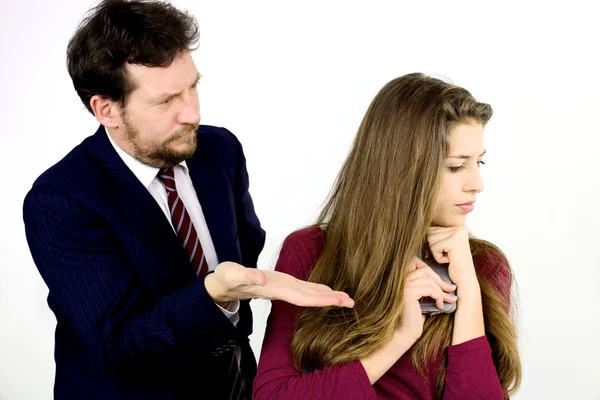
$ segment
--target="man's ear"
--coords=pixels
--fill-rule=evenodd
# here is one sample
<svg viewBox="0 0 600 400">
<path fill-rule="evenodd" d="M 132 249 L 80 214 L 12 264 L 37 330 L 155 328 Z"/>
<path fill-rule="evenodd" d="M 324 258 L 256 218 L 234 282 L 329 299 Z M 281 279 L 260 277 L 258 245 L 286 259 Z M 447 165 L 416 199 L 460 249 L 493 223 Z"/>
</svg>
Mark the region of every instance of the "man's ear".
<svg viewBox="0 0 600 400">
<path fill-rule="evenodd" d="M 118 105 L 115 101 L 102 97 L 98 95 L 94 95 L 90 100 L 90 106 L 98 122 L 104 126 L 108 128 L 118 128 L 120 119 L 119 116 L 120 114 Z"/>
</svg>

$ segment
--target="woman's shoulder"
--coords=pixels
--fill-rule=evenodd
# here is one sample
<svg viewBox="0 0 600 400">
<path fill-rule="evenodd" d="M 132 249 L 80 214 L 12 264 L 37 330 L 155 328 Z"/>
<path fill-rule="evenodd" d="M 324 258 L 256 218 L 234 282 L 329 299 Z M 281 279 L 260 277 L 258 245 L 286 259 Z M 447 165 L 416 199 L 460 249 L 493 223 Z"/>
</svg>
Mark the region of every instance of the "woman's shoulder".
<svg viewBox="0 0 600 400">
<path fill-rule="evenodd" d="M 299 229 L 289 234 L 283 242 L 275 270 L 281 272 L 287 273 L 299 279 L 306 279 L 312 267 L 316 262 L 323 248 L 325 240 L 325 234 L 321 227 L 313 225 Z"/>
<path fill-rule="evenodd" d="M 481 270 L 485 271 L 510 270 L 508 259 L 502 250 L 494 244 L 485 240 L 472 238 L 470 241 L 471 250 L 475 263 Z"/>
<path fill-rule="evenodd" d="M 504 298 L 509 298 L 510 294 L 510 289 L 512 281 L 512 273 L 510 264 L 505 254 L 499 247 L 488 241 L 480 239 L 471 239 L 471 247 L 474 263 L 479 273 L 480 277 L 484 279 L 494 287 L 496 291 L 502 294 Z"/>
</svg>

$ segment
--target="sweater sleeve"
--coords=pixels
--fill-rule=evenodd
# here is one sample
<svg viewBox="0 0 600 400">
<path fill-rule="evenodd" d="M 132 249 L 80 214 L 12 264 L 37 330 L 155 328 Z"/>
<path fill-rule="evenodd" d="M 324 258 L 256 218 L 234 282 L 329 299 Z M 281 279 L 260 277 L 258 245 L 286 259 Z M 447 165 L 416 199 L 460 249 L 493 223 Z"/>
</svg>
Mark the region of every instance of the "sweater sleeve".
<svg viewBox="0 0 600 400">
<path fill-rule="evenodd" d="M 482 336 L 460 344 L 448 347 L 448 359 L 443 400 L 475 400 L 479 399 L 500 400 L 504 399 L 502 390 L 493 360 L 491 348 L 486 336 Z"/>
<path fill-rule="evenodd" d="M 448 347 L 448 360 L 443 400 L 496 399 L 505 400 L 493 360 L 491 346 L 486 336 L 482 336 L 460 344 Z M 504 311 L 509 312 L 511 284 L 511 277 L 510 270 L 506 261 L 501 255 L 495 252 L 488 252 L 477 257 L 476 264 L 481 266 L 481 278 L 487 280 L 495 291 L 504 299 L 507 307 Z"/>
<path fill-rule="evenodd" d="M 340 399 L 348 400 L 359 399 L 375 399 L 375 392 L 361 363 L 357 361 L 344 365 L 327 367 L 308 373 L 301 373 L 295 369 L 291 347 L 296 317 L 301 308 L 281 301 L 273 301 L 263 342 L 257 374 L 254 383 L 253 400 L 270 399 L 301 400 L 308 399 L 318 400 L 323 399 L 329 400 Z M 289 274 L 299 279 L 306 279 L 309 271 L 316 261 L 323 237 L 317 233 L 305 230 L 293 233 L 284 241 L 275 270 Z"/>
</svg>

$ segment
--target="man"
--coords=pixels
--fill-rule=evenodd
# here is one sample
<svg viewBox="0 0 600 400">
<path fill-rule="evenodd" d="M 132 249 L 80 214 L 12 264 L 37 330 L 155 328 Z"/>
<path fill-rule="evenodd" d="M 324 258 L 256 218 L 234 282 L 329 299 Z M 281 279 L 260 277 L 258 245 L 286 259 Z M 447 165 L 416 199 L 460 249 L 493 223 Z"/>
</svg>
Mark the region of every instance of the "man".
<svg viewBox="0 0 600 400">
<path fill-rule="evenodd" d="M 199 37 L 195 19 L 170 5 L 158 2 L 107 0 L 98 5 L 82 23 L 67 46 L 68 69 L 81 100 L 101 125 L 99 129 L 38 178 L 24 200 L 24 219 L 28 243 L 36 265 L 49 288 L 48 302 L 57 319 L 55 343 L 56 374 L 54 392 L 56 399 L 102 399 L 249 398 L 256 365 L 248 340 L 253 325 L 248 298 L 278 299 L 303 306 L 353 306 L 352 300 L 344 293 L 297 280 L 288 275 L 255 269 L 266 236 L 254 211 L 242 147 L 234 135 L 222 127 L 201 126 L 197 88 L 199 75 L 190 53 Z"/>
</svg>

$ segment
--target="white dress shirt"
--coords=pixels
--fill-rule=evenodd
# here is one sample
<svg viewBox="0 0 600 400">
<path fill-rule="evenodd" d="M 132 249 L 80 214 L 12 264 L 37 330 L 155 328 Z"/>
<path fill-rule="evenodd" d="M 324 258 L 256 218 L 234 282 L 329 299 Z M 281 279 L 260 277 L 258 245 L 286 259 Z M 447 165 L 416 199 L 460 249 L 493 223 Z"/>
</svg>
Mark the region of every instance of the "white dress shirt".
<svg viewBox="0 0 600 400">
<path fill-rule="evenodd" d="M 188 171 L 187 164 L 183 161 L 174 167 L 175 180 L 178 194 L 189 214 L 198 236 L 207 262 L 209 271 L 213 271 L 217 266 L 219 262 L 202 209 Z M 142 163 L 124 151 L 114 142 L 108 129 L 105 127 L 109 140 L 117 153 L 126 165 L 150 193 L 163 211 L 166 218 L 176 234 L 171 219 L 166 190 L 158 176 L 159 169 Z M 229 304 L 227 309 L 219 307 L 235 326 L 239 320 L 239 301 L 235 300 Z"/>
</svg>

